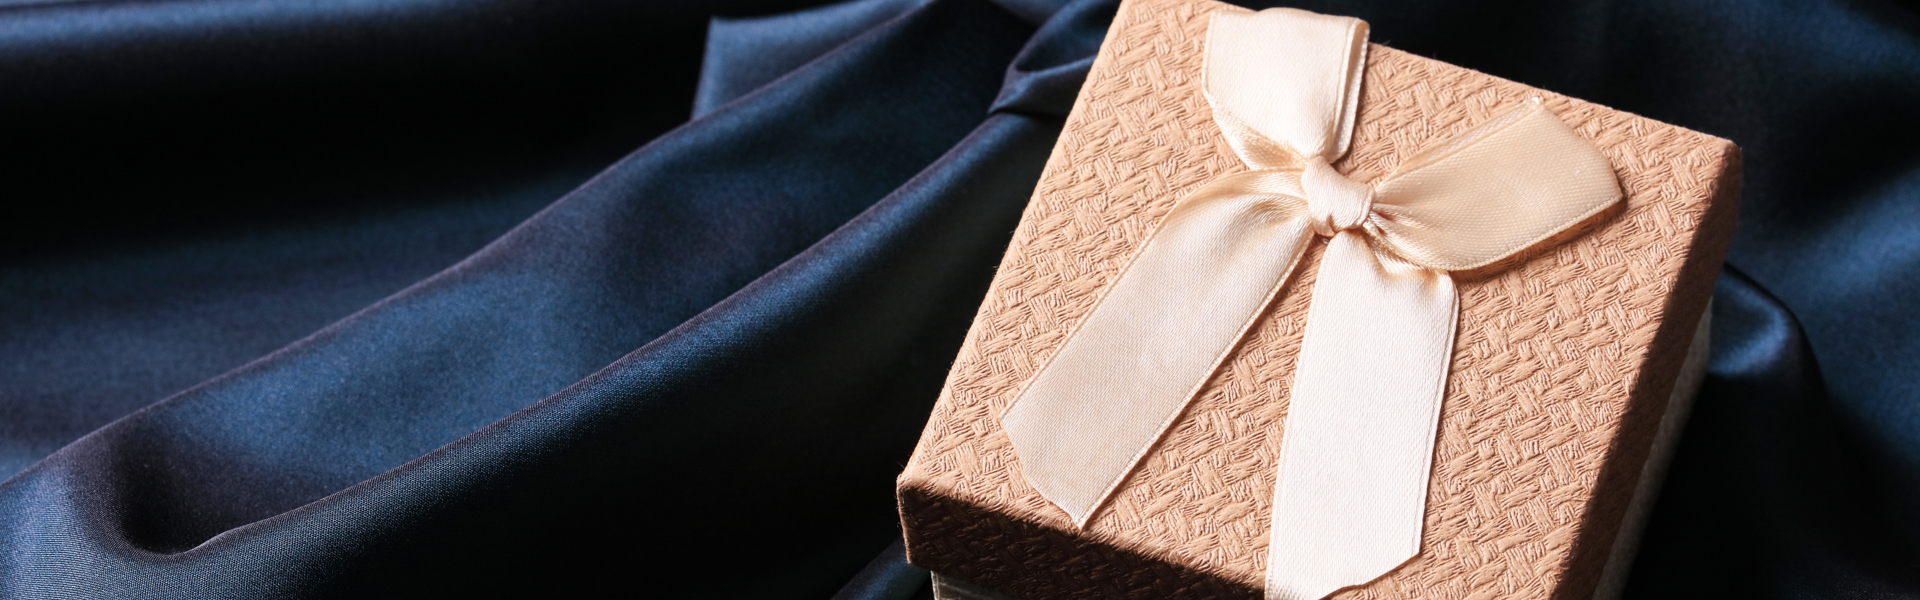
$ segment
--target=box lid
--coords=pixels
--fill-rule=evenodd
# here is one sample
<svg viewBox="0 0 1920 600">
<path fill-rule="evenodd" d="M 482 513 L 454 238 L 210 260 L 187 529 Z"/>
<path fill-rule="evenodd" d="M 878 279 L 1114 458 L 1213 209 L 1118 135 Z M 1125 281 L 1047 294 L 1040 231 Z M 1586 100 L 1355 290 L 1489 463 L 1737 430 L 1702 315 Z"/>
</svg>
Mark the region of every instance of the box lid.
<svg viewBox="0 0 1920 600">
<path fill-rule="evenodd" d="M 1319 254 L 1315 243 L 1279 297 L 1107 505 L 1081 530 L 1027 484 L 998 418 L 1110 284 L 1171 207 L 1199 185 L 1244 168 L 1215 127 L 1201 88 L 1203 44 L 1211 11 L 1245 10 L 1208 0 L 1126 0 L 1117 16 L 898 488 L 910 559 L 917 564 L 1035 600 L 1059 597 L 1257 597 L 1263 576 L 1274 471 L 1290 385 Z M 1738 149 L 1725 140 L 1373 44 L 1351 149 L 1335 166 L 1357 182 L 1380 178 L 1417 151 L 1535 96 L 1611 161 L 1626 197 L 1619 210 L 1537 249 L 1474 272 L 1456 273 L 1462 319 L 1438 433 L 1421 555 L 1381 579 L 1337 597 L 1538 597 L 1591 594 L 1606 561 L 1732 233 L 1740 179 Z"/>
</svg>

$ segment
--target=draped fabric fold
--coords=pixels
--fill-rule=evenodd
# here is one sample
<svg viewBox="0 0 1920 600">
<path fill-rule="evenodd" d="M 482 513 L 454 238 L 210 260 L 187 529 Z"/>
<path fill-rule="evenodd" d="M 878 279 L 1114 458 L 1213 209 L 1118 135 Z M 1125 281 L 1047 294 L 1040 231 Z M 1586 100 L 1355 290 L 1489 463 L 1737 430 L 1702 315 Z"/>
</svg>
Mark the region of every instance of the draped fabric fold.
<svg viewBox="0 0 1920 600">
<path fill-rule="evenodd" d="M 1365 59 L 1367 27 L 1361 20 L 1275 8 L 1257 13 L 1216 13 L 1207 42 L 1206 91 L 1220 129 L 1249 170 L 1211 182 L 1178 203 L 1105 295 L 1002 417 L 1027 480 L 1084 528 L 1274 299 L 1313 237 L 1330 237 L 1313 295 L 1281 444 L 1266 584 L 1268 598 L 1313 599 L 1380 576 L 1418 553 L 1434 434 L 1449 370 L 1459 305 L 1449 272 L 1486 266 L 1546 240 L 1614 205 L 1622 196 L 1608 161 L 1534 99 L 1430 147 L 1372 185 L 1351 181 L 1330 166 L 1350 144 Z"/>
</svg>

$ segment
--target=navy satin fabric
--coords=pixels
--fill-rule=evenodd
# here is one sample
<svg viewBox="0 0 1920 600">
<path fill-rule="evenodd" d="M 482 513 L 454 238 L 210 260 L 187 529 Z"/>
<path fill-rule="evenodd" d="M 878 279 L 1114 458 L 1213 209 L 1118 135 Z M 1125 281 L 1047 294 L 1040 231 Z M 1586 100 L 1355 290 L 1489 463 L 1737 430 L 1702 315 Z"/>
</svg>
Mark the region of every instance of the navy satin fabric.
<svg viewBox="0 0 1920 600">
<path fill-rule="evenodd" d="M 172 0 L 161 2 L 15 2 L 0 7 L 0 203 L 0 477 L 0 595 L 25 598 L 406 597 L 585 594 L 651 597 L 898 599 L 926 597 L 926 575 L 901 558 L 891 489 L 1115 9 L 1111 1 L 870 0 L 813 8 L 785 1 L 654 2 Z M 1746 150 L 1747 186 L 1740 233 L 1716 294 L 1712 371 L 1635 565 L 1627 597 L 1914 597 L 1920 585 L 1920 318 L 1920 149 L 1920 22 L 1910 8 L 1876 2 L 1403 2 L 1300 3 L 1300 7 L 1367 18 L 1381 43 L 1730 138 Z"/>
</svg>

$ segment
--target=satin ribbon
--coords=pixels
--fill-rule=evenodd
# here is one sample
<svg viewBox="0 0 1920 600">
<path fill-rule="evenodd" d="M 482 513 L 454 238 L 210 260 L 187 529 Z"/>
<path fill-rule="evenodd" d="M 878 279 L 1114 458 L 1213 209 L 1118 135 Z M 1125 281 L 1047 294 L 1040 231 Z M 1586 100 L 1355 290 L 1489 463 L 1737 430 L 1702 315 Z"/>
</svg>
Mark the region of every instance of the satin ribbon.
<svg viewBox="0 0 1920 600">
<path fill-rule="evenodd" d="M 1453 348 L 1459 301 L 1449 272 L 1480 268 L 1527 249 L 1605 210 L 1622 198 L 1610 163 L 1534 98 L 1420 153 L 1371 186 L 1349 180 L 1329 165 L 1348 149 L 1365 61 L 1367 26 L 1362 20 L 1272 8 L 1258 13 L 1216 12 L 1207 38 L 1206 87 L 1217 125 L 1249 170 L 1222 177 L 1183 199 L 1001 419 L 1029 482 L 1082 528 L 1170 426 L 1281 289 L 1312 238 L 1328 238 L 1313 294 L 1281 442 L 1266 586 L 1269 599 L 1312 600 L 1377 578 L 1418 554 L 1436 428 Z"/>
</svg>

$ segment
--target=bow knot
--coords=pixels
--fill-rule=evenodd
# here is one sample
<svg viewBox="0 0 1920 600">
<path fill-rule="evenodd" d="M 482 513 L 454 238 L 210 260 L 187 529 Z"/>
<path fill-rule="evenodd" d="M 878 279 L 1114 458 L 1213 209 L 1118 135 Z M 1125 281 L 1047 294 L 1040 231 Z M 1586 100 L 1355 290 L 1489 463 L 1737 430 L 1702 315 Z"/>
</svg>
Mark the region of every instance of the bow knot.
<svg viewBox="0 0 1920 600">
<path fill-rule="evenodd" d="M 1330 237 L 1341 231 L 1362 226 L 1372 214 L 1375 191 L 1371 186 L 1350 180 L 1331 167 L 1323 158 L 1317 156 L 1309 159 L 1301 177 L 1300 184 L 1305 194 L 1310 223 L 1314 232 L 1322 237 Z"/>
</svg>

